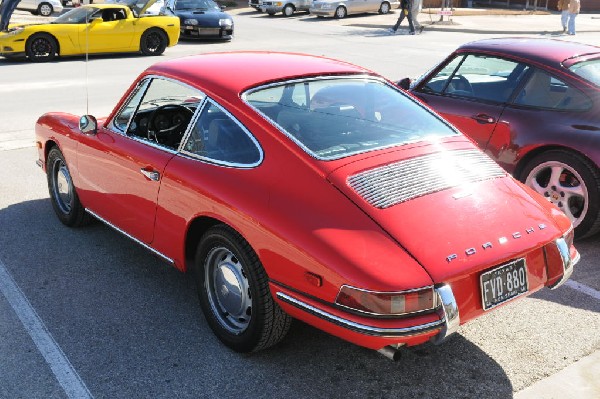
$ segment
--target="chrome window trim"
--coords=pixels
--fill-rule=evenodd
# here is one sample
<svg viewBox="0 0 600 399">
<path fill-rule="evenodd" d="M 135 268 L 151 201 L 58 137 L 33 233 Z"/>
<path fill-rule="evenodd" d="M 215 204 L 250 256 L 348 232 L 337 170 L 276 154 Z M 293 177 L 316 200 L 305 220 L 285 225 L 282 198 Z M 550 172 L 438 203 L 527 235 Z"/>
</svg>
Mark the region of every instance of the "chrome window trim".
<svg viewBox="0 0 600 399">
<path fill-rule="evenodd" d="M 247 96 L 255 92 L 273 87 L 284 86 L 288 84 L 304 83 L 314 81 L 345 79 L 352 80 L 357 80 L 374 81 L 382 83 L 396 91 L 420 107 L 445 125 L 453 135 L 447 135 L 436 137 L 438 139 L 445 137 L 450 137 L 463 134 L 446 121 L 399 88 L 382 77 L 366 74 L 346 74 L 344 75 L 332 75 L 302 78 L 279 81 L 251 88 L 242 93 L 241 98 L 243 102 L 264 119 L 275 127 L 310 156 L 315 159 L 321 161 L 334 161 L 359 154 L 391 148 L 404 146 L 428 140 L 426 137 L 401 143 L 350 152 L 336 157 L 323 157 L 316 154 L 283 128 L 253 105 L 247 100 Z"/>
<path fill-rule="evenodd" d="M 385 337 L 401 337 L 417 335 L 439 330 L 444 328 L 445 321 L 441 319 L 439 320 L 410 327 L 398 328 L 381 328 L 358 323 L 342 318 L 303 302 L 291 296 L 281 292 L 277 292 L 276 295 L 278 299 L 297 308 L 331 323 L 355 332 L 367 335 Z"/>
<path fill-rule="evenodd" d="M 175 264 L 174 260 L 168 257 L 157 250 L 153 248 L 119 228 L 110 222 L 98 215 L 90 209 L 86 208 L 85 209 L 86 212 L 113 229 L 122 234 L 136 243 L 140 245 L 154 254 L 165 260 L 171 264 Z"/>
<path fill-rule="evenodd" d="M 167 152 L 175 154 L 179 152 L 195 121 L 199 112 L 203 107 L 208 97 L 202 90 L 175 79 L 154 74 L 145 76 L 127 98 L 109 123 L 107 127 L 114 132 L 138 142 L 146 144 L 154 148 L 161 149 Z M 202 97 L 185 131 L 179 147 L 177 149 L 173 149 L 148 140 L 144 140 L 136 136 L 128 135 L 127 132 L 134 117 L 137 113 L 141 104 L 142 97 L 136 106 L 135 110 L 130 117 L 126 126 L 125 130 L 121 130 L 114 122 L 114 121 L 127 105 L 132 98 L 137 92 L 138 89 L 143 89 L 145 94 L 150 84 L 155 79 L 159 79 L 172 82 L 188 88 L 199 93 Z"/>
<path fill-rule="evenodd" d="M 258 166 L 264 161 L 264 152 L 258 141 L 250 131 L 232 114 L 224 107 L 211 98 L 207 96 L 202 103 L 189 126 L 181 142 L 179 149 L 179 153 L 192 159 L 215 165 L 241 169 L 250 169 Z M 202 112 L 207 106 L 209 103 L 215 106 L 228 116 L 233 122 L 239 126 L 242 130 L 250 139 L 259 153 L 259 157 L 256 162 L 247 164 L 243 163 L 235 163 L 223 161 L 212 158 L 199 155 L 189 151 L 184 150 L 185 143 L 189 140 L 193 128 L 199 120 Z"/>
</svg>

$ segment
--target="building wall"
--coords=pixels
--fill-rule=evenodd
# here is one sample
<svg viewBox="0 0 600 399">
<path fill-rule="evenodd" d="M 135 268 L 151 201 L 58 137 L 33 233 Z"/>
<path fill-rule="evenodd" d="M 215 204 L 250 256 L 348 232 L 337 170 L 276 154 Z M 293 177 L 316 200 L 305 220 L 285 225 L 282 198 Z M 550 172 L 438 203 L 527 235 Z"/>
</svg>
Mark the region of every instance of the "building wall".
<svg viewBox="0 0 600 399">
<path fill-rule="evenodd" d="M 492 0 L 491 2 L 488 0 L 474 0 L 475 6 L 484 8 L 487 4 L 491 3 L 495 8 L 509 8 L 513 9 L 524 8 L 527 0 Z M 600 0 L 581 0 L 581 12 L 600 12 Z M 441 8 L 442 4 L 444 0 L 423 0 L 423 8 Z M 467 6 L 467 0 L 445 0 L 455 8 Z M 556 11 L 558 0 L 548 0 L 548 11 Z M 546 0 L 538 0 L 538 9 L 544 9 L 546 5 Z M 533 9 L 533 6 L 536 0 L 529 0 L 529 9 Z"/>
</svg>

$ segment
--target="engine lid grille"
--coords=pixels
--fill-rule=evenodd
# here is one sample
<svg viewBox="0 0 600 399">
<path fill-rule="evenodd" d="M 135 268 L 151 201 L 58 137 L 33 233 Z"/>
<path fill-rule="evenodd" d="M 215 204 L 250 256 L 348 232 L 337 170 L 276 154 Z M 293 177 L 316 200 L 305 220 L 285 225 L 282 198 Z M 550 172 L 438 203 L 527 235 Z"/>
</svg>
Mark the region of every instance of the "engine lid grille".
<svg viewBox="0 0 600 399">
<path fill-rule="evenodd" d="M 486 155 L 477 150 L 457 150 L 429 154 L 397 162 L 362 172 L 348 178 L 348 183 L 362 198 L 375 207 L 383 209 L 422 196 L 447 189 L 461 186 L 479 181 L 506 176 L 505 171 Z"/>
</svg>

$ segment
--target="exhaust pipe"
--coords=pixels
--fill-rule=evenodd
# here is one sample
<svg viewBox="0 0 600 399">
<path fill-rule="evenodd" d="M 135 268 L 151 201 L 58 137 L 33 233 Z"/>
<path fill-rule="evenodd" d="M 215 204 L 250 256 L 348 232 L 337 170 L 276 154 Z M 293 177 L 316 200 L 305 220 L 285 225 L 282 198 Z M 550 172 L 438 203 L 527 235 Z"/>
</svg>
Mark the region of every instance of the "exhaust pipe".
<svg viewBox="0 0 600 399">
<path fill-rule="evenodd" d="M 401 353 L 399 347 L 391 346 L 386 346 L 376 351 L 378 352 L 389 359 L 395 362 L 401 359 Z"/>
</svg>

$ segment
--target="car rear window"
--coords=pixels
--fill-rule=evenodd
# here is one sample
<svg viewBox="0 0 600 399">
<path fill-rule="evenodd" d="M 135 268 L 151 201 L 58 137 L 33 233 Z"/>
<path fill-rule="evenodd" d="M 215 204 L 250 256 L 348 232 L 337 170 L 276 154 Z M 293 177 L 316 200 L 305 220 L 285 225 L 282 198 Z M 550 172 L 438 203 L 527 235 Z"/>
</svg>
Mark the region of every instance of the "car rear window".
<svg viewBox="0 0 600 399">
<path fill-rule="evenodd" d="M 572 72 L 596 85 L 596 86 L 600 87 L 600 58 L 596 59 L 590 60 L 577 63 L 573 64 L 569 68 Z"/>
<path fill-rule="evenodd" d="M 308 152 L 319 159 L 332 160 L 358 153 L 405 144 L 417 141 L 460 134 L 416 101 L 396 88 L 382 81 L 369 78 L 341 78 L 311 79 L 294 81 L 252 89 L 244 94 L 243 98 Z"/>
</svg>

